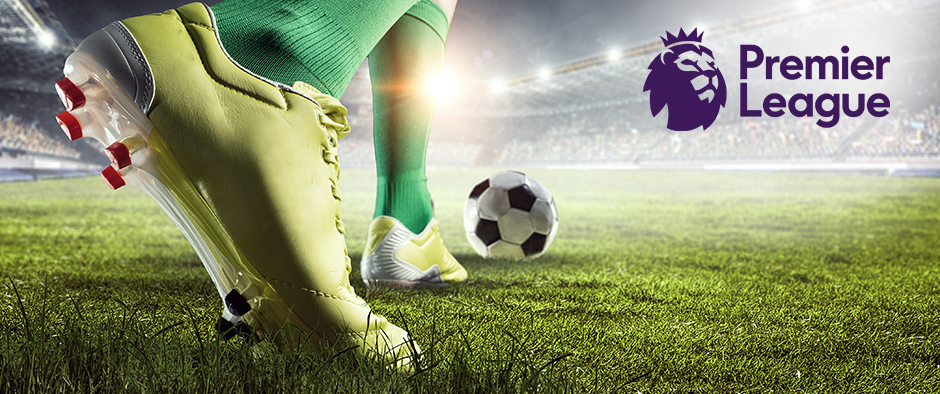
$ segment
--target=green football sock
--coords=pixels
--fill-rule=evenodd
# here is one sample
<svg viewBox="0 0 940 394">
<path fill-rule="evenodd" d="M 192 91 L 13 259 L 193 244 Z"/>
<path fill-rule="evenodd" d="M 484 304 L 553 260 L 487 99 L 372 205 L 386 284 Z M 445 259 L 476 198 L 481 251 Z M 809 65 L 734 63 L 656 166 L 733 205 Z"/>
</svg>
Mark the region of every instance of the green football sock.
<svg viewBox="0 0 940 394">
<path fill-rule="evenodd" d="M 439 72 L 443 64 L 444 48 L 448 24 L 444 11 L 432 0 L 422 0 L 397 21 L 368 56 L 373 95 L 374 143 L 378 179 L 375 217 L 384 215 L 396 218 L 412 232 L 420 234 L 433 217 L 425 170 L 427 144 L 435 102 L 424 90 L 427 78 Z"/>
<path fill-rule="evenodd" d="M 362 61 L 393 24 L 414 4 L 416 0 L 321 0 L 315 1 L 293 0 L 225 0 L 211 7 L 215 16 L 220 38 L 228 54 L 244 67 L 261 76 L 290 86 L 296 81 L 303 81 L 325 93 L 338 98 L 342 95 Z"/>
</svg>

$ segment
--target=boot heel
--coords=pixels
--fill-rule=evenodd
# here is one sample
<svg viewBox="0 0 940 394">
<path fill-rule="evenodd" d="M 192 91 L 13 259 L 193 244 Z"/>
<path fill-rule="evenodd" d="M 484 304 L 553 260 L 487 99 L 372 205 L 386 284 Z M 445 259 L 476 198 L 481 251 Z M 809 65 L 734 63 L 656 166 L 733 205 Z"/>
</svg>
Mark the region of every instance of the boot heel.
<svg viewBox="0 0 940 394">
<path fill-rule="evenodd" d="M 180 193 L 179 187 L 192 188 L 185 173 L 178 168 L 175 157 L 165 148 L 152 148 L 150 141 L 154 126 L 126 92 L 94 57 L 82 51 L 76 51 L 66 61 L 65 78 L 56 83 L 56 89 L 66 110 L 55 117 L 70 140 L 88 137 L 96 140 L 106 147 L 104 152 L 112 163 L 101 172 L 108 186 L 114 190 L 130 185 L 144 192 L 159 204 L 177 225 L 194 248 L 212 279 L 222 302 L 223 319 L 243 336 L 253 336 L 245 321 L 265 320 L 256 313 L 264 299 L 273 292 L 252 274 L 236 268 L 216 245 L 205 240 L 213 238 L 191 214 L 191 208 L 182 207 L 170 188 Z M 273 315 L 288 315 L 288 311 L 277 309 Z"/>
</svg>

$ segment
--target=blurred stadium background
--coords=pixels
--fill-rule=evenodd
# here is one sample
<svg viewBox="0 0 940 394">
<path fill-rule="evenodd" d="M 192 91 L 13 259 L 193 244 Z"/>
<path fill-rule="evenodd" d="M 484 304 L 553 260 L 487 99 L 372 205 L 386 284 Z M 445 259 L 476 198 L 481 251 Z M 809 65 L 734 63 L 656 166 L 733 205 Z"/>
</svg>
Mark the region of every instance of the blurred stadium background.
<svg viewBox="0 0 940 394">
<path fill-rule="evenodd" d="M 940 55 L 940 41 L 935 24 L 940 18 L 940 0 L 802 0 L 782 2 L 762 2 L 760 7 L 745 7 L 705 24 L 656 27 L 657 34 L 626 39 L 624 45 L 605 47 L 600 35 L 588 45 L 578 45 L 582 37 L 568 33 L 602 23 L 603 8 L 599 5 L 563 26 L 537 32 L 535 48 L 557 46 L 569 56 L 547 55 L 536 58 L 519 48 L 468 53 L 460 35 L 492 35 L 493 26 L 483 29 L 480 19 L 493 18 L 476 11 L 488 4 L 461 3 L 452 28 L 445 76 L 432 86 L 440 99 L 428 151 L 429 167 L 493 167 L 678 168 L 777 171 L 850 171 L 889 175 L 940 176 L 940 68 L 935 66 Z M 96 174 L 108 161 L 89 142 L 69 143 L 53 118 L 62 109 L 52 87 L 61 75 L 61 64 L 81 38 L 113 19 L 175 7 L 179 2 L 159 1 L 146 4 L 109 2 L 113 7 L 40 0 L 0 0 L 0 182 Z M 850 56 L 892 56 L 883 81 L 764 80 L 755 69 L 748 80 L 750 108 L 756 108 L 768 93 L 886 93 L 891 100 L 890 116 L 843 118 L 835 128 L 820 128 L 809 118 L 743 118 L 739 116 L 739 45 L 757 44 L 769 55 L 840 55 L 841 45 L 851 46 Z M 648 94 L 641 91 L 649 62 L 663 47 L 658 36 L 680 28 L 705 30 L 704 44 L 712 49 L 728 86 L 728 104 L 710 129 L 675 133 L 665 128 L 666 116 L 650 117 Z M 349 109 L 353 132 L 340 144 L 343 167 L 373 167 L 371 90 L 365 62 L 341 100 Z M 502 35 L 520 34 L 527 28 L 522 22 Z M 645 14 L 636 14 L 626 25 L 648 18 Z M 514 66 L 492 67 L 499 59 Z M 659 23 L 671 17 L 649 15 Z M 472 64 L 456 67 L 454 58 Z M 681 0 L 662 3 L 682 7 Z M 526 55 L 528 62 L 512 60 Z M 723 6 L 737 7 L 733 0 Z"/>
</svg>

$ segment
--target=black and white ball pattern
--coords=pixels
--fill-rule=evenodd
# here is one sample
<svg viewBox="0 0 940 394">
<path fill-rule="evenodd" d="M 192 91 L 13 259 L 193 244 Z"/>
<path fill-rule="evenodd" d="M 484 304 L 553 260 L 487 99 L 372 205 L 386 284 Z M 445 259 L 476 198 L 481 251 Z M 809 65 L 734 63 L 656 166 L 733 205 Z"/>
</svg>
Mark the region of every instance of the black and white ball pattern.
<svg viewBox="0 0 940 394">
<path fill-rule="evenodd" d="M 520 172 L 512 171 L 505 171 L 494 175 L 476 185 L 472 190 L 465 205 L 464 219 L 466 234 L 469 242 L 477 253 L 484 257 L 493 258 L 519 259 L 539 256 L 547 250 L 557 232 L 558 224 L 557 210 L 552 195 L 542 184 Z"/>
</svg>

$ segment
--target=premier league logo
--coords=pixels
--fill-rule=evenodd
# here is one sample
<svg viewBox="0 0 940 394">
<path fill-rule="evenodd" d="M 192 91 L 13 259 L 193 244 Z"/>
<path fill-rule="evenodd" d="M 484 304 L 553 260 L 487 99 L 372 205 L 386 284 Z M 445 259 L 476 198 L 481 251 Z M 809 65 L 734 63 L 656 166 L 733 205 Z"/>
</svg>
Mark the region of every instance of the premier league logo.
<svg viewBox="0 0 940 394">
<path fill-rule="evenodd" d="M 697 28 L 688 35 L 680 28 L 679 36 L 675 36 L 667 31 L 667 38 L 661 38 L 666 48 L 651 62 L 648 68 L 652 71 L 648 76 L 644 85 L 644 92 L 650 91 L 651 114 L 655 117 L 665 106 L 669 105 L 667 128 L 676 131 L 692 130 L 700 126 L 706 129 L 715 121 L 720 109 L 726 103 L 726 88 L 724 79 L 716 64 L 711 50 L 701 44 L 703 33 L 697 35 Z"/>
</svg>

